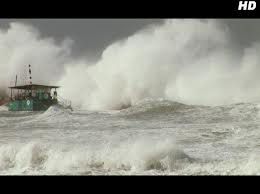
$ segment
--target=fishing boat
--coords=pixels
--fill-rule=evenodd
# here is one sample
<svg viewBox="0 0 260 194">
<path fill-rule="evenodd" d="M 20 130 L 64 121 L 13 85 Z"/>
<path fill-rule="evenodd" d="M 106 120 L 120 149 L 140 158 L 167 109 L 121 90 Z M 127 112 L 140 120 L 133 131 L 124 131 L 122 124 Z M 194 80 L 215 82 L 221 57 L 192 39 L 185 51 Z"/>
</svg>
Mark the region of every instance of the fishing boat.
<svg viewBox="0 0 260 194">
<path fill-rule="evenodd" d="M 50 106 L 58 104 L 57 96 L 57 92 L 56 89 L 60 87 L 56 86 L 53 86 L 41 85 L 32 84 L 28 85 L 25 85 L 10 87 L 12 95 L 9 103 L 8 106 L 9 111 L 43 111 L 47 110 Z M 55 88 L 55 90 L 52 96 L 51 94 L 51 90 Z M 16 95 L 13 95 L 14 90 L 16 90 Z"/>
<path fill-rule="evenodd" d="M 71 102 L 61 98 L 62 97 L 58 97 L 57 89 L 61 87 L 58 86 L 33 84 L 32 82 L 31 71 L 31 67 L 29 64 L 29 73 L 30 75 L 29 80 L 29 84 L 19 85 L 17 85 L 17 77 L 16 75 L 15 86 L 8 87 L 11 91 L 11 94 L 10 99 L 7 105 L 9 111 L 44 111 L 48 109 L 50 107 L 54 105 L 61 105 L 66 108 L 70 108 L 71 110 Z"/>
</svg>

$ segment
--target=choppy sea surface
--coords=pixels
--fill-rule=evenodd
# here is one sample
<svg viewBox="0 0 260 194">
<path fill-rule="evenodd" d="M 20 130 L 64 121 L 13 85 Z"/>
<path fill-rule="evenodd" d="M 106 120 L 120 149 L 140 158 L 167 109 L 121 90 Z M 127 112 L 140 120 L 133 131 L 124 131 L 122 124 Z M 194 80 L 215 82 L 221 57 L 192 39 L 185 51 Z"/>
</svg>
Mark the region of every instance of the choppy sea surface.
<svg viewBox="0 0 260 194">
<path fill-rule="evenodd" d="M 260 103 L 244 103 L 213 107 L 205 106 L 192 106 L 164 100 L 145 100 L 127 109 L 115 111 L 103 111 L 71 110 L 53 107 L 44 112 L 9 112 L 5 106 L 0 106 L 0 174 L 5 175 L 35 174 L 48 175 L 171 175 L 260 175 Z"/>
</svg>

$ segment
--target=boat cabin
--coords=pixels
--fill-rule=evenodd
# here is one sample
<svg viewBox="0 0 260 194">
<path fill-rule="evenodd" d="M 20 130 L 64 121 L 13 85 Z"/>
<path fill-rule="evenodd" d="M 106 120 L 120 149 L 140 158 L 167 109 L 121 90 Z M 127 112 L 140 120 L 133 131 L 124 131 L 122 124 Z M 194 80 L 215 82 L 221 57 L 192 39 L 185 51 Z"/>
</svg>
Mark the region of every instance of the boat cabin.
<svg viewBox="0 0 260 194">
<path fill-rule="evenodd" d="M 43 111 L 47 110 L 50 106 L 57 104 L 58 104 L 58 99 L 57 90 L 59 86 L 37 85 L 39 84 L 28 84 L 30 85 L 25 85 L 9 87 L 11 91 L 10 101 L 8 105 L 9 111 Z"/>
</svg>

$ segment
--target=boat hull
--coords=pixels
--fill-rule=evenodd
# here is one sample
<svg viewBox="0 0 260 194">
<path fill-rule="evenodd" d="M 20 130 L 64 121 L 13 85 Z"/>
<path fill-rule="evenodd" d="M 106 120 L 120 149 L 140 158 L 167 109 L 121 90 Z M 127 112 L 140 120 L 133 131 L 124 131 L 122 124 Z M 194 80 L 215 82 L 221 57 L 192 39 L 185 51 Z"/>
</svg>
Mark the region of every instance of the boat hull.
<svg viewBox="0 0 260 194">
<path fill-rule="evenodd" d="M 14 100 L 9 102 L 8 105 L 8 110 L 11 111 L 44 111 L 48 109 L 49 107 L 58 103 L 57 100 L 42 100 L 32 99 L 28 99 L 26 100 Z"/>
</svg>

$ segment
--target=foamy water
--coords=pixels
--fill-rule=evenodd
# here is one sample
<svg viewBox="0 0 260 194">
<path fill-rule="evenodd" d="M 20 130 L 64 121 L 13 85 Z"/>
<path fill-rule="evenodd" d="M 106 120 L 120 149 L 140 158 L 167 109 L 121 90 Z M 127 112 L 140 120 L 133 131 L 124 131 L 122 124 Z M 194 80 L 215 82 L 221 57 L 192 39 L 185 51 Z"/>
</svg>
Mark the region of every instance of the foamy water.
<svg viewBox="0 0 260 194">
<path fill-rule="evenodd" d="M 238 104 L 215 107 L 183 105 L 175 102 L 160 100 L 155 101 L 145 100 L 127 109 L 116 111 L 99 112 L 80 110 L 70 111 L 56 107 L 52 107 L 45 112 L 34 113 L 18 112 L 8 112 L 5 107 L 0 107 L 0 174 L 74 174 L 78 175 L 95 174 L 176 174 L 178 175 L 189 174 L 195 175 L 200 174 L 260 174 L 260 159 L 259 148 L 260 144 L 259 115 L 259 104 Z"/>
</svg>

